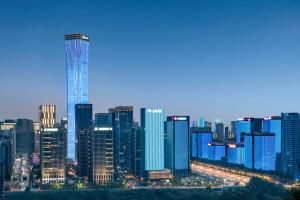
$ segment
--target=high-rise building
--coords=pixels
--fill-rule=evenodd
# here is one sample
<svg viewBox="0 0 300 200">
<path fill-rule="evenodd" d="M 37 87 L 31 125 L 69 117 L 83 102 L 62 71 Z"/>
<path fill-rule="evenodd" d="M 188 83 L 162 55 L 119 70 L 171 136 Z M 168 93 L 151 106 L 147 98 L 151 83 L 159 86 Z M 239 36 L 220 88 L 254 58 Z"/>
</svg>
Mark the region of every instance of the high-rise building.
<svg viewBox="0 0 300 200">
<path fill-rule="evenodd" d="M 149 171 L 164 170 L 164 112 L 162 108 L 156 108 L 141 108 L 141 129 L 142 133 L 141 137 L 142 159 L 142 169 L 144 173 L 148 173 Z"/>
<path fill-rule="evenodd" d="M 22 154 L 26 153 L 31 157 L 34 152 L 34 148 L 35 144 L 34 143 L 35 137 L 33 127 L 33 121 L 28 119 L 17 119 L 16 128 L 16 153 L 18 154 Z"/>
<path fill-rule="evenodd" d="M 300 117 L 299 113 L 281 113 L 281 120 L 282 118 L 281 128 L 281 170 L 284 175 L 294 177 L 292 178 L 299 179 L 300 177 L 300 167 L 299 169 L 300 163 Z"/>
<path fill-rule="evenodd" d="M 61 122 L 60 127 L 67 130 L 67 117 L 63 117 L 61 120 Z"/>
<path fill-rule="evenodd" d="M 16 143 L 15 132 L 14 130 L 3 130 L 5 131 L 0 131 L 0 145 L 2 149 L 3 163 L 3 173 L 4 179 L 5 181 L 9 181 L 11 179 L 11 175 L 12 175 L 15 158 L 15 147 Z"/>
<path fill-rule="evenodd" d="M 114 164 L 116 174 L 116 178 L 120 178 L 121 174 L 128 173 L 132 173 L 131 164 L 132 159 L 130 159 L 131 155 L 130 154 L 131 139 L 130 138 L 132 132 L 133 124 L 133 107 L 131 106 L 120 106 L 113 108 L 109 109 L 109 114 L 112 116 L 108 118 L 112 120 L 112 122 L 111 122 L 114 132 Z"/>
<path fill-rule="evenodd" d="M 227 125 L 225 128 L 225 135 L 224 133 L 225 137 L 224 140 L 225 142 L 229 141 L 229 128 Z"/>
<path fill-rule="evenodd" d="M 40 128 L 50 128 L 55 127 L 56 123 L 56 106 L 54 105 L 40 105 L 39 108 L 39 120 Z"/>
<path fill-rule="evenodd" d="M 66 130 L 62 129 L 54 128 L 45 128 L 41 130 L 41 149 L 40 153 L 41 167 L 41 175 L 43 184 L 50 183 L 64 183 L 65 179 L 65 175 L 66 153 Z"/>
<path fill-rule="evenodd" d="M 239 145 L 233 144 L 228 144 L 227 149 L 227 162 L 232 164 L 243 165 L 244 165 L 244 145 L 238 144 Z"/>
<path fill-rule="evenodd" d="M 190 174 L 190 152 L 189 148 L 190 144 L 190 136 L 189 132 L 190 116 L 167 116 L 167 146 L 165 154 L 166 156 L 166 167 L 172 171 L 173 176 L 184 176 Z"/>
<path fill-rule="evenodd" d="M 131 146 L 131 156 L 132 162 L 131 160 L 132 165 L 133 173 L 135 176 L 140 176 L 141 174 L 141 129 L 138 123 L 139 122 L 134 122 L 134 126 L 132 130 L 131 137 L 131 144 L 134 144 L 132 145 Z"/>
<path fill-rule="evenodd" d="M 17 121 L 8 119 L 1 123 L 0 128 L 1 131 L 6 130 L 15 130 L 16 128 L 16 122 Z"/>
<path fill-rule="evenodd" d="M 222 143 L 218 143 L 212 142 L 214 143 L 209 143 L 208 146 L 208 159 L 210 160 L 217 161 L 221 161 L 222 158 L 225 157 L 225 145 Z"/>
<path fill-rule="evenodd" d="M 216 135 L 215 139 L 222 142 L 224 141 L 224 125 L 220 120 L 216 120 L 215 123 L 215 135 Z"/>
<path fill-rule="evenodd" d="M 198 159 L 208 159 L 208 144 L 212 142 L 213 138 L 213 133 L 211 132 L 204 131 L 200 129 L 191 129 L 191 151 L 191 157 L 193 160 Z"/>
<path fill-rule="evenodd" d="M 258 132 L 254 133 L 245 134 L 245 145 L 244 143 L 245 153 L 244 166 L 247 168 L 261 170 L 269 171 L 271 170 L 275 170 L 275 134 L 273 133 L 256 133 Z"/>
<path fill-rule="evenodd" d="M 95 127 L 91 138 L 92 154 L 91 152 L 92 158 L 92 173 L 93 181 L 96 183 L 103 184 L 110 183 L 114 180 L 113 175 L 114 175 L 113 154 L 113 131 L 112 127 L 105 127 L 101 126 L 103 127 Z"/>
<path fill-rule="evenodd" d="M 202 116 L 200 116 L 199 119 L 199 126 L 200 128 L 204 128 L 205 126 L 205 118 Z"/>
<path fill-rule="evenodd" d="M 244 138 L 243 135 L 247 133 L 263 132 L 262 131 L 262 119 L 260 118 L 245 118 L 241 119 L 238 119 L 235 124 L 236 143 L 236 144 L 240 144 L 244 142 Z"/>
<path fill-rule="evenodd" d="M 96 113 L 95 116 L 95 127 L 106 127 L 111 126 L 111 122 L 113 120 L 109 118 L 111 117 L 110 113 Z"/>
<path fill-rule="evenodd" d="M 75 121 L 75 104 L 88 103 L 88 68 L 89 46 L 89 37 L 85 35 L 79 34 L 72 34 L 68 35 L 65 35 L 66 64 L 67 72 L 67 94 L 68 130 L 68 137 L 67 154 L 69 159 L 75 161 L 76 157 L 76 144 L 75 146 L 76 139 L 75 130 L 76 126 Z"/>
<path fill-rule="evenodd" d="M 39 122 L 35 122 L 33 123 L 34 133 L 34 139 L 35 137 L 34 141 L 35 149 L 33 157 L 33 164 L 39 164 L 40 162 L 39 158 L 40 156 L 40 124 Z"/>
<path fill-rule="evenodd" d="M 91 161 L 91 137 L 93 129 L 93 121 L 92 116 L 93 118 L 92 104 L 76 104 L 75 107 L 75 113 L 76 135 L 77 140 L 76 144 L 77 144 L 76 148 L 77 154 L 76 159 L 78 164 L 78 168 L 79 176 L 83 177 L 87 177 L 91 178 L 91 166 L 92 168 Z"/>
</svg>

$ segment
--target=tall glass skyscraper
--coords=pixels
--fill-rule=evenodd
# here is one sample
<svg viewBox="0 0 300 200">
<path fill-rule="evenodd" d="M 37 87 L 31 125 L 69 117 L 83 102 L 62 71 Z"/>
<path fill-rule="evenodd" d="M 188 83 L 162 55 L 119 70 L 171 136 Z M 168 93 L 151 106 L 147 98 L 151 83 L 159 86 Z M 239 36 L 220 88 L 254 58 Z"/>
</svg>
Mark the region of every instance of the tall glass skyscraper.
<svg viewBox="0 0 300 200">
<path fill-rule="evenodd" d="M 71 34 L 69 35 L 65 35 L 66 62 L 67 74 L 67 101 L 68 123 L 68 134 L 67 155 L 69 159 L 76 160 L 76 148 L 75 144 L 76 140 L 75 133 L 75 104 L 88 103 L 88 66 L 89 44 L 89 37 L 84 35 L 78 34 Z"/>
<path fill-rule="evenodd" d="M 164 170 L 164 113 L 163 109 L 159 108 L 141 108 L 141 128 L 143 132 L 141 142 L 142 140 L 142 166 L 143 170 L 147 171 L 156 170 Z"/>
</svg>

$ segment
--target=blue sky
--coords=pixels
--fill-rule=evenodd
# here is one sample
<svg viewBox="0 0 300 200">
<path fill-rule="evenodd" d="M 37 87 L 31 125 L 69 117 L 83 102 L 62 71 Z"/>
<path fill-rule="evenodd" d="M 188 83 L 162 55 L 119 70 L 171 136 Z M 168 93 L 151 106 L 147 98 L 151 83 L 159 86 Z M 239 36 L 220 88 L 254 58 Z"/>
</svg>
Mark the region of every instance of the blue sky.
<svg viewBox="0 0 300 200">
<path fill-rule="evenodd" d="M 94 104 L 94 112 L 105 112 L 110 107 L 121 105 L 133 105 L 135 109 L 135 118 L 139 119 L 139 108 L 145 106 L 161 106 L 165 108 L 167 115 L 189 114 L 194 119 L 201 115 L 212 121 L 218 118 L 226 122 L 241 117 L 275 115 L 281 112 L 300 111 L 300 1 L 278 1 L 274 0 L 248 1 L 214 0 L 210 1 L 190 0 L 152 0 L 70 1 L 54 0 L 50 1 L 28 0 L 0 0 L 0 33 L 1 37 L 0 58 L 0 88 L 1 92 L 0 105 L 0 119 L 25 117 L 37 120 L 38 104 L 57 104 L 58 119 L 66 114 L 66 74 L 64 40 L 64 33 L 84 33 L 90 35 L 89 96 L 90 102 Z"/>
</svg>

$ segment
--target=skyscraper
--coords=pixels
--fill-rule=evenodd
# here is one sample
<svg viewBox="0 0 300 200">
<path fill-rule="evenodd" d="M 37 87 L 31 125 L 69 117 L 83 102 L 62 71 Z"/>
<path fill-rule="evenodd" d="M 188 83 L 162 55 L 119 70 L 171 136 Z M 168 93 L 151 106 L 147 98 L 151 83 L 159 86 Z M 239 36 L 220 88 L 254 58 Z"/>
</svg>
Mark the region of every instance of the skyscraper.
<svg viewBox="0 0 300 200">
<path fill-rule="evenodd" d="M 109 109 L 109 114 L 112 118 L 108 117 L 113 121 L 111 123 L 113 128 L 114 134 L 114 158 L 115 172 L 119 174 L 116 174 L 117 179 L 118 178 L 121 172 L 121 174 L 124 172 L 128 173 L 132 172 L 131 166 L 132 166 L 130 157 L 131 157 L 130 152 L 131 142 L 130 136 L 131 136 L 133 125 L 133 107 L 131 106 L 120 106 L 113 108 Z"/>
<path fill-rule="evenodd" d="M 16 128 L 16 153 L 19 154 L 27 153 L 30 158 L 34 152 L 34 145 L 35 147 L 34 140 L 35 140 L 33 126 L 33 121 L 28 119 L 17 119 Z"/>
<path fill-rule="evenodd" d="M 79 172 L 79 176 L 83 177 L 87 177 L 91 178 L 91 166 L 92 168 L 91 161 L 91 138 L 93 125 L 92 112 L 92 104 L 76 104 L 75 107 L 75 113 L 76 133 L 76 137 L 77 141 L 76 150 L 77 154 L 76 155 L 76 159 L 78 164 Z"/>
<path fill-rule="evenodd" d="M 40 128 L 51 128 L 55 126 L 56 122 L 56 106 L 54 105 L 40 105 L 39 108 L 39 120 Z"/>
<path fill-rule="evenodd" d="M 66 152 L 66 132 L 64 129 L 52 128 L 45 128 L 41 130 L 41 153 L 40 151 L 41 168 L 42 182 L 43 184 L 48 183 L 64 183 L 65 177 Z"/>
<path fill-rule="evenodd" d="M 243 143 L 244 138 L 243 135 L 247 133 L 263 132 L 262 131 L 262 119 L 260 118 L 244 118 L 242 119 L 238 119 L 235 124 L 236 143 L 237 144 Z"/>
<path fill-rule="evenodd" d="M 164 170 L 164 113 L 163 109 L 159 108 L 141 108 L 141 129 L 142 133 L 141 138 L 142 143 L 141 144 L 142 152 L 141 150 L 142 156 L 142 170 L 147 173 L 147 171 Z"/>
<path fill-rule="evenodd" d="M 288 175 L 298 179 L 300 178 L 300 167 L 299 169 L 300 163 L 300 117 L 299 113 L 282 113 L 281 115 L 282 121 L 281 128 L 282 132 L 281 143 L 281 170 L 284 175 Z"/>
<path fill-rule="evenodd" d="M 224 139 L 224 125 L 220 120 L 216 120 L 215 123 L 215 132 L 216 136 L 215 139 L 219 141 L 222 141 L 223 143 Z"/>
<path fill-rule="evenodd" d="M 96 183 L 104 184 L 109 183 L 113 181 L 114 170 L 113 159 L 113 132 L 112 127 L 105 127 L 101 126 L 103 127 L 95 127 L 91 138 L 92 154 L 91 152 L 92 158 L 92 173 L 93 181 Z"/>
<path fill-rule="evenodd" d="M 71 34 L 69 35 L 65 35 L 66 64 L 67 70 L 67 95 L 68 129 L 68 135 L 67 154 L 69 159 L 75 161 L 76 157 L 76 153 L 75 140 L 76 142 L 75 133 L 75 104 L 86 103 L 88 102 L 88 66 L 89 44 L 89 37 L 85 35 L 79 34 Z"/>
<path fill-rule="evenodd" d="M 110 116 L 112 116 L 108 113 L 96 113 L 95 116 L 95 127 L 106 127 L 111 126 L 111 121 Z"/>
<path fill-rule="evenodd" d="M 171 169 L 173 176 L 184 176 L 190 173 L 190 152 L 189 148 L 190 144 L 189 123 L 190 125 L 189 116 L 167 116 L 167 146 L 165 154 L 166 158 L 166 168 Z"/>
</svg>

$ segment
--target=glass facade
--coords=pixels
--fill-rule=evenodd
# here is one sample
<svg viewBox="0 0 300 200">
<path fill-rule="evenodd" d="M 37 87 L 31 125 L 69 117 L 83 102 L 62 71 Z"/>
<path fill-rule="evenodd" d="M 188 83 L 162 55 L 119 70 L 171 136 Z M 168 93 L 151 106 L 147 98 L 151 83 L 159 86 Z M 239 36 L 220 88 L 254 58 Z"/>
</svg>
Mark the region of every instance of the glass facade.
<svg viewBox="0 0 300 200">
<path fill-rule="evenodd" d="M 236 164 L 241 165 L 245 164 L 244 163 L 244 147 L 242 146 L 238 146 L 234 144 L 229 144 L 227 149 L 228 151 L 228 156 L 227 154 L 228 159 L 228 163 Z"/>
<path fill-rule="evenodd" d="M 250 133 L 251 131 L 251 124 L 249 119 L 249 121 L 247 120 L 241 119 L 243 120 L 237 120 L 235 124 L 235 129 L 236 139 L 236 143 L 239 144 L 242 142 L 242 133 Z"/>
<path fill-rule="evenodd" d="M 169 116 L 171 117 L 167 117 L 167 140 L 166 157 L 167 155 L 166 162 L 166 167 L 171 170 L 174 175 L 183 175 L 189 173 L 189 116 Z"/>
<path fill-rule="evenodd" d="M 262 170 L 268 171 L 271 170 L 275 170 L 275 163 L 276 159 L 275 148 L 275 134 L 270 133 L 264 134 L 266 133 L 258 133 L 256 134 L 249 134 L 245 135 L 245 160 L 244 164 L 246 168 Z"/>
<path fill-rule="evenodd" d="M 209 149 L 208 148 L 208 144 L 212 142 L 213 136 L 212 132 L 204 132 L 202 133 L 198 133 L 198 158 L 208 159 L 208 153 Z"/>
<path fill-rule="evenodd" d="M 279 117 L 266 117 L 268 118 L 264 118 L 262 127 L 263 131 L 263 132 L 268 133 L 274 133 L 275 135 L 275 149 L 276 153 L 280 153 L 281 151 L 281 118 Z"/>
<path fill-rule="evenodd" d="M 300 144 L 300 117 L 299 113 L 283 113 L 281 114 L 282 124 L 282 136 L 281 145 L 282 149 L 281 154 L 281 170 L 284 175 L 288 175 L 295 178 L 296 179 L 300 179 Z"/>
<path fill-rule="evenodd" d="M 211 144 L 208 144 L 208 158 L 209 160 L 220 161 L 225 155 L 225 145 L 213 144 L 209 143 Z"/>
<path fill-rule="evenodd" d="M 76 157 L 76 148 L 75 144 L 76 140 L 75 133 L 75 104 L 84 103 L 88 103 L 88 66 L 89 44 L 89 37 L 79 34 L 72 34 L 70 35 L 65 35 L 66 64 L 67 72 L 67 101 L 68 123 L 68 137 L 67 152 L 68 158 L 75 161 Z"/>
<path fill-rule="evenodd" d="M 143 169 L 147 171 L 154 170 L 164 170 L 164 113 L 163 109 L 159 108 L 141 108 L 141 126 L 143 133 L 142 157 Z"/>
</svg>

